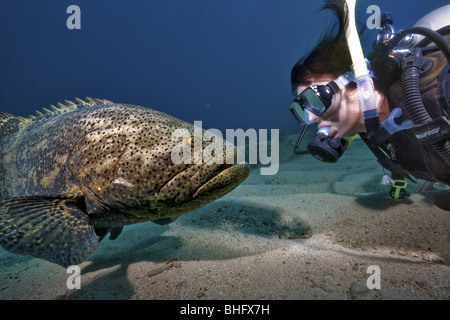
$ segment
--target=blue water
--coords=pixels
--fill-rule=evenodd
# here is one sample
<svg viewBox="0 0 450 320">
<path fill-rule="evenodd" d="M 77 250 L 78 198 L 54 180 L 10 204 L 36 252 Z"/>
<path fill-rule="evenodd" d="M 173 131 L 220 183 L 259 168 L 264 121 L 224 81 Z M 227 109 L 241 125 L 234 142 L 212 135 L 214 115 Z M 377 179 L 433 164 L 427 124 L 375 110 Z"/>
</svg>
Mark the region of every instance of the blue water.
<svg viewBox="0 0 450 320">
<path fill-rule="evenodd" d="M 205 129 L 265 128 L 296 129 L 296 123 L 288 109 L 292 98 L 290 92 L 290 71 L 295 62 L 314 46 L 320 34 L 332 21 L 328 13 L 318 11 L 322 1 L 286 0 L 167 0 L 163 1 L 149 0 L 119 1 L 91 0 L 59 1 L 54 0 L 28 1 L 2 0 L 0 4 L 0 110 L 23 116 L 30 114 L 35 110 L 63 100 L 89 96 L 151 107 L 168 113 L 189 122 L 201 120 Z M 369 17 L 365 10 L 371 5 L 378 5 L 382 11 L 393 11 L 397 28 L 408 28 L 426 13 L 449 2 L 443 1 L 360 1 L 357 5 L 358 19 L 364 23 Z M 70 30 L 66 27 L 67 7 L 73 4 L 81 8 L 81 30 Z M 368 29 L 363 39 L 364 48 L 368 51 L 378 31 Z"/>
</svg>

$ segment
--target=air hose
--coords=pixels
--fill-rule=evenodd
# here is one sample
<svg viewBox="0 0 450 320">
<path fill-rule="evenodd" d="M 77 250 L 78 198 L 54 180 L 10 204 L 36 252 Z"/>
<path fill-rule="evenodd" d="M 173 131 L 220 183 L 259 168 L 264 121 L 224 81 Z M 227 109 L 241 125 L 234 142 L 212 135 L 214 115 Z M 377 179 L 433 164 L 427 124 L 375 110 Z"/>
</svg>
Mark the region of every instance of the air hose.
<svg viewBox="0 0 450 320">
<path fill-rule="evenodd" d="M 419 79 L 420 81 L 420 71 L 419 67 L 422 59 L 422 53 L 420 49 L 413 49 L 406 54 L 403 59 L 402 71 L 402 92 L 405 105 L 405 112 L 408 118 L 412 120 L 415 126 L 422 125 L 432 120 L 424 105 L 421 97 Z"/>
<path fill-rule="evenodd" d="M 416 127 L 425 125 L 432 122 L 433 120 L 426 109 L 421 97 L 420 88 L 420 68 L 423 58 L 421 48 L 411 49 L 404 57 L 402 65 L 403 72 L 402 73 L 402 91 L 405 108 L 405 113 L 408 118 L 413 121 L 414 125 Z M 435 150 L 447 165 L 450 166 L 450 141 L 446 139 L 437 142 L 431 143 L 431 147 Z"/>
</svg>

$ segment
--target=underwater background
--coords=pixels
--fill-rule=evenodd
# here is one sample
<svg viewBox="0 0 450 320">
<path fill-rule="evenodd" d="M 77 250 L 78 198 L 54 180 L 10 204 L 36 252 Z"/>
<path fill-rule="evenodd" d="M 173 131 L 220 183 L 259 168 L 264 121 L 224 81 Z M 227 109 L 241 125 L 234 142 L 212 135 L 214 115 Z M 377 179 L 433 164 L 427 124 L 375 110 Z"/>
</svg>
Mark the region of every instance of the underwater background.
<svg viewBox="0 0 450 320">
<path fill-rule="evenodd" d="M 202 119 L 204 127 L 223 130 L 227 128 L 272 128 L 297 130 L 297 124 L 290 113 L 289 106 L 292 99 L 290 87 L 290 71 L 297 60 L 313 48 L 320 36 L 335 21 L 329 12 L 318 12 L 323 1 L 287 0 L 280 1 L 268 0 L 170 0 L 164 1 L 150 0 L 116 1 L 96 0 L 57 1 L 53 0 L 29 1 L 1 0 L 0 5 L 0 38 L 2 42 L 0 53 L 0 105 L 2 111 L 22 116 L 33 114 L 35 110 L 66 99 L 93 97 L 154 108 L 189 122 Z M 376 5 L 383 11 L 392 11 L 396 30 L 409 28 L 426 13 L 449 3 L 443 0 L 418 1 L 359 0 L 356 7 L 357 19 L 365 25 L 371 14 L 366 13 L 368 6 Z M 77 5 L 81 10 L 81 29 L 68 30 L 66 23 L 71 14 L 65 12 L 70 5 Z M 378 31 L 367 29 L 362 38 L 365 53 L 369 53 Z"/>
<path fill-rule="evenodd" d="M 337 164 L 322 163 L 309 155 L 294 155 L 293 150 L 300 128 L 288 109 L 291 103 L 290 72 L 294 64 L 314 47 L 320 37 L 335 21 L 329 12 L 319 11 L 323 1 L 287 0 L 142 0 L 124 1 L 0 0 L 0 111 L 26 116 L 65 99 L 95 97 L 153 108 L 188 122 L 202 120 L 204 129 L 280 129 L 279 171 L 274 175 L 261 175 L 260 166 L 253 165 L 250 177 L 229 194 L 164 226 L 148 222 L 124 227 L 123 233 L 114 241 L 105 238 L 98 249 L 81 264 L 81 289 L 69 288 L 66 269 L 41 259 L 10 253 L 0 247 L 0 299 L 371 299 L 450 299 L 450 215 L 433 205 L 433 196 L 437 189 L 414 193 L 415 184 L 409 183 L 407 189 L 411 196 L 403 201 L 395 201 L 388 196 L 389 187 L 378 184 L 384 172 L 375 157 L 360 139 L 356 139 Z M 392 11 L 396 30 L 409 28 L 427 13 L 448 3 L 448 1 L 358 0 L 356 7 L 357 18 L 364 26 L 371 15 L 366 9 L 376 4 L 383 12 Z M 68 30 L 66 23 L 71 14 L 65 12 L 71 4 L 81 8 L 81 30 Z M 381 290 L 369 290 L 367 286 L 368 268 L 374 264 L 381 269 Z M 365 54 L 369 53 L 379 30 L 367 28 L 361 39 Z"/>
</svg>

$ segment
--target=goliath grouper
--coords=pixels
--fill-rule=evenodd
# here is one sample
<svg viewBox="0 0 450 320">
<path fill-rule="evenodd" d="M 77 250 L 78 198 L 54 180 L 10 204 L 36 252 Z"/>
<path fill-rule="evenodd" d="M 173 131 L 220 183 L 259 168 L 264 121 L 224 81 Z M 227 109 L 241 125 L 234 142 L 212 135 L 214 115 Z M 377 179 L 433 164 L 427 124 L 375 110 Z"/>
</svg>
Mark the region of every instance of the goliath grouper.
<svg viewBox="0 0 450 320">
<path fill-rule="evenodd" d="M 207 141 L 201 137 L 194 137 L 194 126 L 161 112 L 142 107 L 115 103 L 105 100 L 87 98 L 85 102 L 77 98 L 74 102 L 66 101 L 27 118 L 0 113 L 0 243 L 5 249 L 15 253 L 31 255 L 65 266 L 80 263 L 99 246 L 99 242 L 110 232 L 110 239 L 115 239 L 125 225 L 149 221 L 165 225 L 180 215 L 198 208 L 219 198 L 231 191 L 249 176 L 249 166 L 245 163 L 233 165 L 226 161 L 226 149 L 230 150 L 230 144 L 217 136 Z M 172 148 L 184 143 L 193 148 L 196 141 L 203 149 L 223 151 L 223 161 L 217 161 L 217 157 L 204 157 L 203 161 L 180 163 L 172 160 Z M 186 129 L 191 135 L 178 141 L 172 137 L 176 129 Z M 233 153 L 231 163 L 236 159 L 236 148 L 231 145 Z"/>
</svg>

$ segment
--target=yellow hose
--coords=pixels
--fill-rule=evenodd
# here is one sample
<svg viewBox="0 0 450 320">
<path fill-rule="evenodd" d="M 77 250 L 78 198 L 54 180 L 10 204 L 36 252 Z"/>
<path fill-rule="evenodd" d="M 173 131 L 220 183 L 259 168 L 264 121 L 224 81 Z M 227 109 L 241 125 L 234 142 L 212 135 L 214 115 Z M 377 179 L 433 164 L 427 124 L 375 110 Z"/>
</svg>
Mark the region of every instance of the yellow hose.
<svg viewBox="0 0 450 320">
<path fill-rule="evenodd" d="M 348 12 L 348 24 L 346 30 L 346 35 L 347 41 L 353 64 L 353 69 L 360 99 L 361 109 L 364 115 L 364 120 L 373 119 L 378 119 L 378 116 L 374 96 L 373 87 L 373 83 L 368 71 L 366 62 L 359 38 L 356 26 L 355 13 L 356 0 L 346 0 Z M 366 129 L 373 129 L 371 128 L 367 128 L 367 122 L 366 124 Z M 377 126 L 378 120 L 374 125 Z"/>
<path fill-rule="evenodd" d="M 346 36 L 348 44 L 349 49 L 353 63 L 354 74 L 356 79 L 364 76 L 368 74 L 367 66 L 363 52 L 360 42 L 359 37 L 356 26 L 355 13 L 356 0 L 346 0 L 348 11 L 348 25 L 346 31 Z"/>
</svg>

